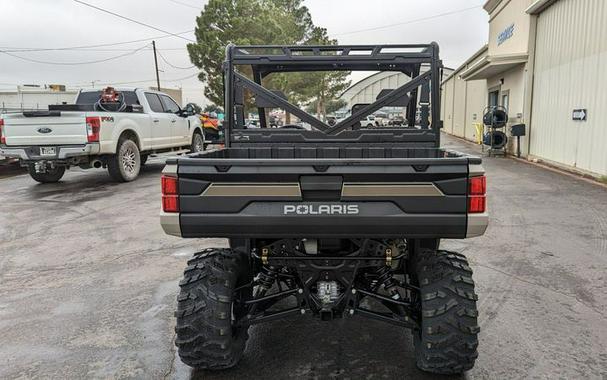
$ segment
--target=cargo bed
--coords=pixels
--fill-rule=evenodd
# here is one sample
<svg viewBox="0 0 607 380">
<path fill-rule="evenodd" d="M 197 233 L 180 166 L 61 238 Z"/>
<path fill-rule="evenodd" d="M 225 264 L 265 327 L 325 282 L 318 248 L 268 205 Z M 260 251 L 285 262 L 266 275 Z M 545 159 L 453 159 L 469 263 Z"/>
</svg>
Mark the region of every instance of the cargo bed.
<svg viewBox="0 0 607 380">
<path fill-rule="evenodd" d="M 165 173 L 175 172 L 179 180 L 180 230 L 182 237 L 244 237 L 248 238 L 291 237 L 342 238 L 351 236 L 384 238 L 425 237 L 464 238 L 467 233 L 467 186 L 470 168 L 481 163 L 479 158 L 447 150 L 427 148 L 415 149 L 392 147 L 236 147 L 168 160 Z"/>
</svg>

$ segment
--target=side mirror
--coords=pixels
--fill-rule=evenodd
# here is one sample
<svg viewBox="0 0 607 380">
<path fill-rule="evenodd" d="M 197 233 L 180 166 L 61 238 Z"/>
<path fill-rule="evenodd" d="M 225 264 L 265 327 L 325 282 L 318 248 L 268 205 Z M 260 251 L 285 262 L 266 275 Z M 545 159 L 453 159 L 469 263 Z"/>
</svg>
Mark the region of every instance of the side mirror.
<svg viewBox="0 0 607 380">
<path fill-rule="evenodd" d="M 185 117 L 192 116 L 196 114 L 195 109 L 192 104 L 187 104 L 185 108 L 182 111 L 182 115 Z"/>
</svg>

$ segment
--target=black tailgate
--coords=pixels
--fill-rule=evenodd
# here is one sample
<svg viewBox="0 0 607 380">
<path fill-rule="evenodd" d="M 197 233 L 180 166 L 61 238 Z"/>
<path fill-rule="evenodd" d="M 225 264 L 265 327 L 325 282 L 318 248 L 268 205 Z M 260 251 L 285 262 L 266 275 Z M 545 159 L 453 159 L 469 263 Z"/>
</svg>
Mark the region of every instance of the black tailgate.
<svg viewBox="0 0 607 380">
<path fill-rule="evenodd" d="M 269 158 L 233 157 L 238 154 L 215 153 L 176 160 L 179 175 L 181 232 L 184 237 L 245 237 L 249 238 L 274 237 L 384 237 L 443 237 L 460 238 L 466 235 L 466 223 L 468 164 L 470 157 L 441 154 L 441 157 L 423 158 L 388 157 L 378 158 L 282 158 L 273 154 Z"/>
</svg>

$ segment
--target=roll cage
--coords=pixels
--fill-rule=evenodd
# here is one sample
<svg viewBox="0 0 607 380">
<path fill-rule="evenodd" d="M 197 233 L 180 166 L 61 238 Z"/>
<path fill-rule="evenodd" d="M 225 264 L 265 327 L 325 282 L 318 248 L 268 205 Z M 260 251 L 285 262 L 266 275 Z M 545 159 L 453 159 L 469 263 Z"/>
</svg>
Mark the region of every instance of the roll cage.
<svg viewBox="0 0 607 380">
<path fill-rule="evenodd" d="M 442 70 L 438 44 L 434 43 L 427 44 L 399 45 L 276 46 L 264 45 L 243 46 L 227 45 L 226 50 L 226 59 L 224 63 L 225 113 L 224 127 L 227 146 L 255 143 L 265 145 L 311 143 L 320 144 L 330 142 L 338 144 L 371 143 L 380 145 L 398 143 L 410 146 L 440 147 L 440 85 Z M 351 115 L 334 125 L 327 124 L 288 101 L 282 93 L 262 86 L 262 79 L 273 73 L 300 72 L 311 72 L 316 71 L 381 71 L 400 72 L 411 78 L 408 82 L 394 89 L 382 91 L 373 103 L 354 105 Z M 386 106 L 406 106 L 405 126 L 382 128 L 361 128 L 360 120 Z M 309 124 L 314 130 L 286 128 L 268 128 L 265 108 L 279 108 L 298 117 L 302 121 Z M 245 90 L 253 94 L 260 121 L 261 129 L 246 129 L 244 96 Z M 250 66 L 252 73 L 252 80 L 236 69 L 241 66 Z M 420 120 L 416 123 L 417 113 Z"/>
</svg>

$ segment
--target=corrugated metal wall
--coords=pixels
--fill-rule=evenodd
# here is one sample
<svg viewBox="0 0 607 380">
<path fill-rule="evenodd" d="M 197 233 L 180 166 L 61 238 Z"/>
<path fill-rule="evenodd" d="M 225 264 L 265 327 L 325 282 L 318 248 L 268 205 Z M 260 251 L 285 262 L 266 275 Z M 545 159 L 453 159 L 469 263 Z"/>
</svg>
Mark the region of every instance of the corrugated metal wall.
<svg viewBox="0 0 607 380">
<path fill-rule="evenodd" d="M 456 74 L 447 81 L 443 83 L 442 88 L 443 97 L 442 104 L 441 116 L 444 122 L 444 132 L 476 142 L 476 129 L 473 124 L 482 122 L 482 114 L 487 102 L 487 86 L 485 80 L 464 81 Z"/>
<path fill-rule="evenodd" d="M 477 137 L 477 131 L 473 124 L 478 123 L 482 123 L 483 110 L 487 102 L 487 85 L 485 80 L 467 81 L 466 98 L 466 115 L 465 138 L 469 140 L 476 141 Z"/>
<path fill-rule="evenodd" d="M 457 136 L 464 137 L 465 135 L 465 128 L 467 128 L 466 121 L 466 93 L 467 83 L 458 76 L 454 76 L 454 107 L 453 130 L 453 134 Z"/>
<path fill-rule="evenodd" d="M 453 134 L 453 129 L 454 109 L 453 105 L 454 97 L 454 79 L 453 77 L 443 84 L 444 101 L 442 103 L 442 107 L 444 110 L 443 120 L 444 126 L 443 124 L 444 131 L 448 133 Z"/>
<path fill-rule="evenodd" d="M 601 175 L 607 175 L 607 0 L 560 0 L 541 13 L 538 17 L 532 115 L 530 134 L 530 153 L 534 156 L 564 164 Z M 588 109 L 587 121 L 572 121 L 572 113 L 574 109 Z"/>
</svg>

